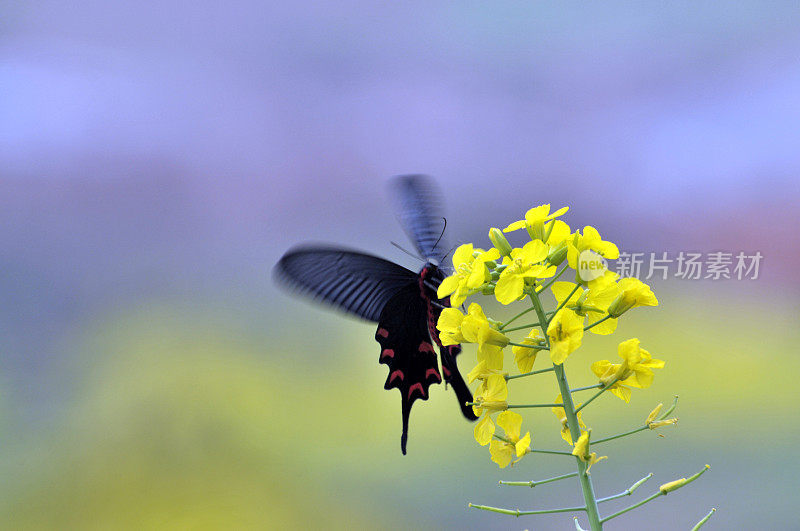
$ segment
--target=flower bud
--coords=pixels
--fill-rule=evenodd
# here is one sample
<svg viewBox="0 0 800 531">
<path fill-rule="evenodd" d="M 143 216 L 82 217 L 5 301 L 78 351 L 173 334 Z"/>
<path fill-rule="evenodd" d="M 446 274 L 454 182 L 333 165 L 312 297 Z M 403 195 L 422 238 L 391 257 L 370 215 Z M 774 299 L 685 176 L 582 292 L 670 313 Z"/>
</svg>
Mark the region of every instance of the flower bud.
<svg viewBox="0 0 800 531">
<path fill-rule="evenodd" d="M 608 311 L 609 315 L 613 318 L 617 318 L 630 309 L 634 307 L 635 301 L 630 300 L 625 293 L 622 293 L 614 299 L 614 300 L 610 305 Z"/>
<path fill-rule="evenodd" d="M 550 249 L 547 260 L 551 264 L 557 266 L 561 264 L 567 258 L 568 250 L 566 241 L 563 241 L 556 246 Z"/>
<path fill-rule="evenodd" d="M 659 403 L 650 413 L 647 418 L 645 424 L 649 426 L 656 418 L 663 406 L 663 403 Z"/>
<path fill-rule="evenodd" d="M 671 492 L 678 489 L 686 484 L 687 480 L 686 478 L 682 478 L 677 480 L 663 484 L 659 487 L 659 491 L 664 494 Z"/>
<path fill-rule="evenodd" d="M 708 470 L 711 468 L 707 463 L 702 470 L 688 478 L 683 478 L 670 482 L 664 484 L 659 487 L 659 491 L 663 494 L 667 494 L 682 487 L 687 484 L 695 480 Z"/>
<path fill-rule="evenodd" d="M 672 418 L 656 421 L 652 421 L 647 424 L 648 428 L 652 430 L 656 429 L 663 426 L 672 425 L 676 424 L 678 420 L 677 418 Z"/>
<path fill-rule="evenodd" d="M 541 220 L 531 224 L 526 223 L 526 229 L 529 235 L 532 240 L 539 240 L 544 241 L 545 236 L 544 231 L 544 221 Z"/>
<path fill-rule="evenodd" d="M 499 251 L 502 256 L 510 256 L 511 254 L 512 248 L 508 241 L 502 232 L 497 228 L 491 228 L 488 234 L 490 240 L 494 246 Z"/>
</svg>

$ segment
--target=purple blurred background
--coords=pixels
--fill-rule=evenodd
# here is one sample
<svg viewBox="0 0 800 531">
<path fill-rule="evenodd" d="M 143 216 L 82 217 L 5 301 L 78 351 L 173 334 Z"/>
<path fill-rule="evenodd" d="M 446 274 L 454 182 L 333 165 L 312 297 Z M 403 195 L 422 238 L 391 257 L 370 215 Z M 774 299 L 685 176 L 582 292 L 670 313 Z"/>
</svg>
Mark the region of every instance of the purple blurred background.
<svg viewBox="0 0 800 531">
<path fill-rule="evenodd" d="M 571 205 L 570 225 L 597 224 L 607 238 L 635 251 L 760 251 L 764 256 L 758 295 L 753 298 L 752 286 L 729 280 L 722 291 L 761 308 L 775 296 L 796 302 L 800 261 L 797 205 L 800 200 L 800 9 L 793 3 L 739 2 L 721 5 L 690 2 L 637 4 L 413 3 L 111 2 L 48 2 L 4 4 L 0 30 L 0 351 L 7 408 L 20 423 L 46 430 L 83 383 L 78 336 L 110 315 L 158 301 L 222 308 L 265 340 L 289 341 L 276 324 L 285 307 L 296 317 L 309 310 L 273 287 L 269 271 L 285 249 L 302 240 L 341 242 L 417 267 L 388 243 L 405 241 L 386 200 L 386 178 L 399 173 L 425 172 L 438 177 L 448 199 L 450 240 L 483 242 L 486 228 L 513 220 L 533 204 Z"/>
</svg>

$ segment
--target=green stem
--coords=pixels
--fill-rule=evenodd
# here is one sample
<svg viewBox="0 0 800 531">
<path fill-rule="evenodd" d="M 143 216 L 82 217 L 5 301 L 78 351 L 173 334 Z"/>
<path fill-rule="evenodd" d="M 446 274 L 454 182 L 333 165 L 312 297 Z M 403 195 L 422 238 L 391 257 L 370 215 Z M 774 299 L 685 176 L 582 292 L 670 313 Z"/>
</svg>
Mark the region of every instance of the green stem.
<svg viewBox="0 0 800 531">
<path fill-rule="evenodd" d="M 500 330 L 504 330 L 504 328 L 510 324 L 510 323 L 532 311 L 533 311 L 533 307 L 525 310 L 514 316 L 505 323 L 501 324 L 498 328 Z"/>
<path fill-rule="evenodd" d="M 536 486 L 561 480 L 573 477 L 577 475 L 577 471 L 563 475 L 549 478 L 543 480 L 517 481 L 499 481 L 499 485 L 516 486 L 527 486 L 531 488 Z"/>
<path fill-rule="evenodd" d="M 602 524 L 591 479 L 588 473 L 588 464 L 576 456 L 578 475 L 584 499 L 587 514 L 592 531 L 602 531 Z M 567 423 L 571 433 L 577 438 L 581 432 L 570 390 L 562 364 L 553 366 L 563 401 L 562 405 L 567 419 Z M 532 292 L 531 299 L 543 328 L 547 321 L 538 296 Z"/>
<path fill-rule="evenodd" d="M 550 403 L 546 404 L 531 404 L 513 405 L 509 404 L 507 409 L 522 408 L 550 408 L 557 407 L 561 408 L 563 404 Z"/>
<path fill-rule="evenodd" d="M 565 307 L 564 306 L 569 300 L 576 291 L 580 288 L 580 284 L 576 284 L 576 285 L 570 293 L 556 308 L 547 322 L 549 325 L 549 322 L 561 308 Z"/>
<path fill-rule="evenodd" d="M 695 525 L 691 530 L 692 531 L 696 531 L 700 529 L 711 517 L 715 512 L 717 508 L 712 508 L 710 512 Z"/>
<path fill-rule="evenodd" d="M 660 496 L 666 495 L 660 491 L 658 491 L 647 498 L 618 512 L 606 517 L 601 520 L 602 523 L 619 516 L 623 514 L 639 507 L 655 499 Z"/>
<path fill-rule="evenodd" d="M 611 316 L 610 315 L 606 315 L 606 316 L 591 324 L 584 327 L 584 331 L 586 331 L 611 318 Z"/>
<path fill-rule="evenodd" d="M 614 378 L 612 381 L 605 385 L 594 395 L 575 410 L 576 414 L 597 398 L 602 394 L 608 390 L 617 382 L 619 378 Z"/>
<path fill-rule="evenodd" d="M 592 385 L 573 389 L 570 390 L 571 394 L 572 393 L 579 391 L 587 390 L 602 387 L 602 384 L 596 384 Z"/>
<path fill-rule="evenodd" d="M 673 412 L 677 405 L 678 399 L 678 395 L 675 395 L 673 401 L 673 402 L 666 412 L 659 417 L 659 420 L 663 420 L 665 419 Z"/>
<path fill-rule="evenodd" d="M 524 325 L 510 328 L 506 328 L 502 329 L 504 333 L 505 332 L 509 332 L 514 331 L 531 328 L 540 326 L 539 323 L 531 323 L 533 324 Z"/>
<path fill-rule="evenodd" d="M 523 347 L 532 349 L 543 350 L 549 350 L 549 347 L 531 345 L 529 344 L 523 344 L 509 341 L 508 344 L 514 346 Z"/>
<path fill-rule="evenodd" d="M 620 438 L 640 432 L 648 429 L 648 426 L 644 426 L 629 431 L 618 434 L 593 441 L 593 444 L 597 444 L 609 441 Z"/>
<path fill-rule="evenodd" d="M 542 369 L 529 372 L 516 375 L 506 375 L 505 378 L 507 381 L 510 380 L 523 377 L 530 376 L 547 372 L 553 371 L 555 369 L 552 367 L 550 368 Z"/>
<path fill-rule="evenodd" d="M 568 512 L 585 511 L 585 507 L 569 507 L 553 509 L 540 510 L 522 511 L 518 509 L 506 509 L 468 503 L 468 507 L 514 516 L 532 515 L 543 514 Z"/>
<path fill-rule="evenodd" d="M 558 455 L 572 456 L 574 457 L 572 453 L 571 452 L 557 451 L 549 450 L 545 450 L 531 449 L 530 452 L 536 453 L 540 453 Z"/>
<path fill-rule="evenodd" d="M 652 477 L 654 475 L 651 473 L 636 482 L 630 487 L 624 491 L 618 494 L 596 500 L 600 503 L 620 498 L 625 496 L 629 496 L 640 486 Z"/>
</svg>

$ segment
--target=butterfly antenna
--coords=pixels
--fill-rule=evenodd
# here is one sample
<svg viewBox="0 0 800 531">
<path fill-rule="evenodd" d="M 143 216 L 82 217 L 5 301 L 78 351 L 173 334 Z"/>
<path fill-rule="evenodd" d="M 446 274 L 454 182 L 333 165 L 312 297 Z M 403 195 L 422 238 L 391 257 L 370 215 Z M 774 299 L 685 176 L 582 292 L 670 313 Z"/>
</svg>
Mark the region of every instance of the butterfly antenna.
<svg viewBox="0 0 800 531">
<path fill-rule="evenodd" d="M 397 248 L 409 255 L 419 260 L 424 262 L 425 260 L 409 251 L 404 248 L 397 243 L 393 241 L 389 242 Z"/>
<path fill-rule="evenodd" d="M 443 255 L 442 259 L 442 263 L 444 263 L 445 259 L 458 247 L 458 244 L 457 244 L 453 246 Z"/>
<path fill-rule="evenodd" d="M 447 221 L 445 217 L 442 217 L 444 223 L 443 228 L 439 237 L 436 242 L 431 249 L 435 249 L 441 240 L 446 229 Z"/>
</svg>

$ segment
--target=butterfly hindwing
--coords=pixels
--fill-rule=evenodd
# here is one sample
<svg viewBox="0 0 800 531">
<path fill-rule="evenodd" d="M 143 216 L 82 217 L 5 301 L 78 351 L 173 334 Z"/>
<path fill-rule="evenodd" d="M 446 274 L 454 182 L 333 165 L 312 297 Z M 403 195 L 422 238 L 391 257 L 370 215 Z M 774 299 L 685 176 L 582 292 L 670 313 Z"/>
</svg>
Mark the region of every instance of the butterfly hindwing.
<svg viewBox="0 0 800 531">
<path fill-rule="evenodd" d="M 435 301 L 435 291 L 425 283 L 427 279 L 438 283 L 441 273 L 434 265 L 422 269 L 416 285 L 404 288 L 388 301 L 380 317 L 378 329 L 375 336 L 381 347 L 379 362 L 390 366 L 384 389 L 398 388 L 401 395 L 403 432 L 401 438 L 401 449 L 405 455 L 408 435 L 408 426 L 411 407 L 416 399 L 428 400 L 430 385 L 442 381 L 435 349 L 438 345 L 445 381 L 452 386 L 463 414 L 469 421 L 478 419 L 466 403 L 472 401 L 472 395 L 459 372 L 455 357 L 461 350 L 459 345 L 442 346 L 435 326 L 443 305 Z"/>
<path fill-rule="evenodd" d="M 435 351 L 428 332 L 426 317 L 426 306 L 416 284 L 399 291 L 386 305 L 381 315 L 375 338 L 381 346 L 380 363 L 388 364 L 389 372 L 384 387 L 387 389 L 398 388 L 401 394 L 403 429 L 401 440 L 401 449 L 405 455 L 408 432 L 408 426 L 410 411 L 414 401 L 418 399 L 427 400 L 429 395 L 429 386 L 442 380 Z"/>
<path fill-rule="evenodd" d="M 472 407 L 465 404 L 473 400 L 473 396 L 463 379 L 459 371 L 455 358 L 457 354 L 461 352 L 460 345 L 449 345 L 451 346 L 440 347 L 440 353 L 442 368 L 445 380 L 452 388 L 455 394 L 464 417 L 471 421 L 479 419 L 474 413 Z"/>
</svg>

